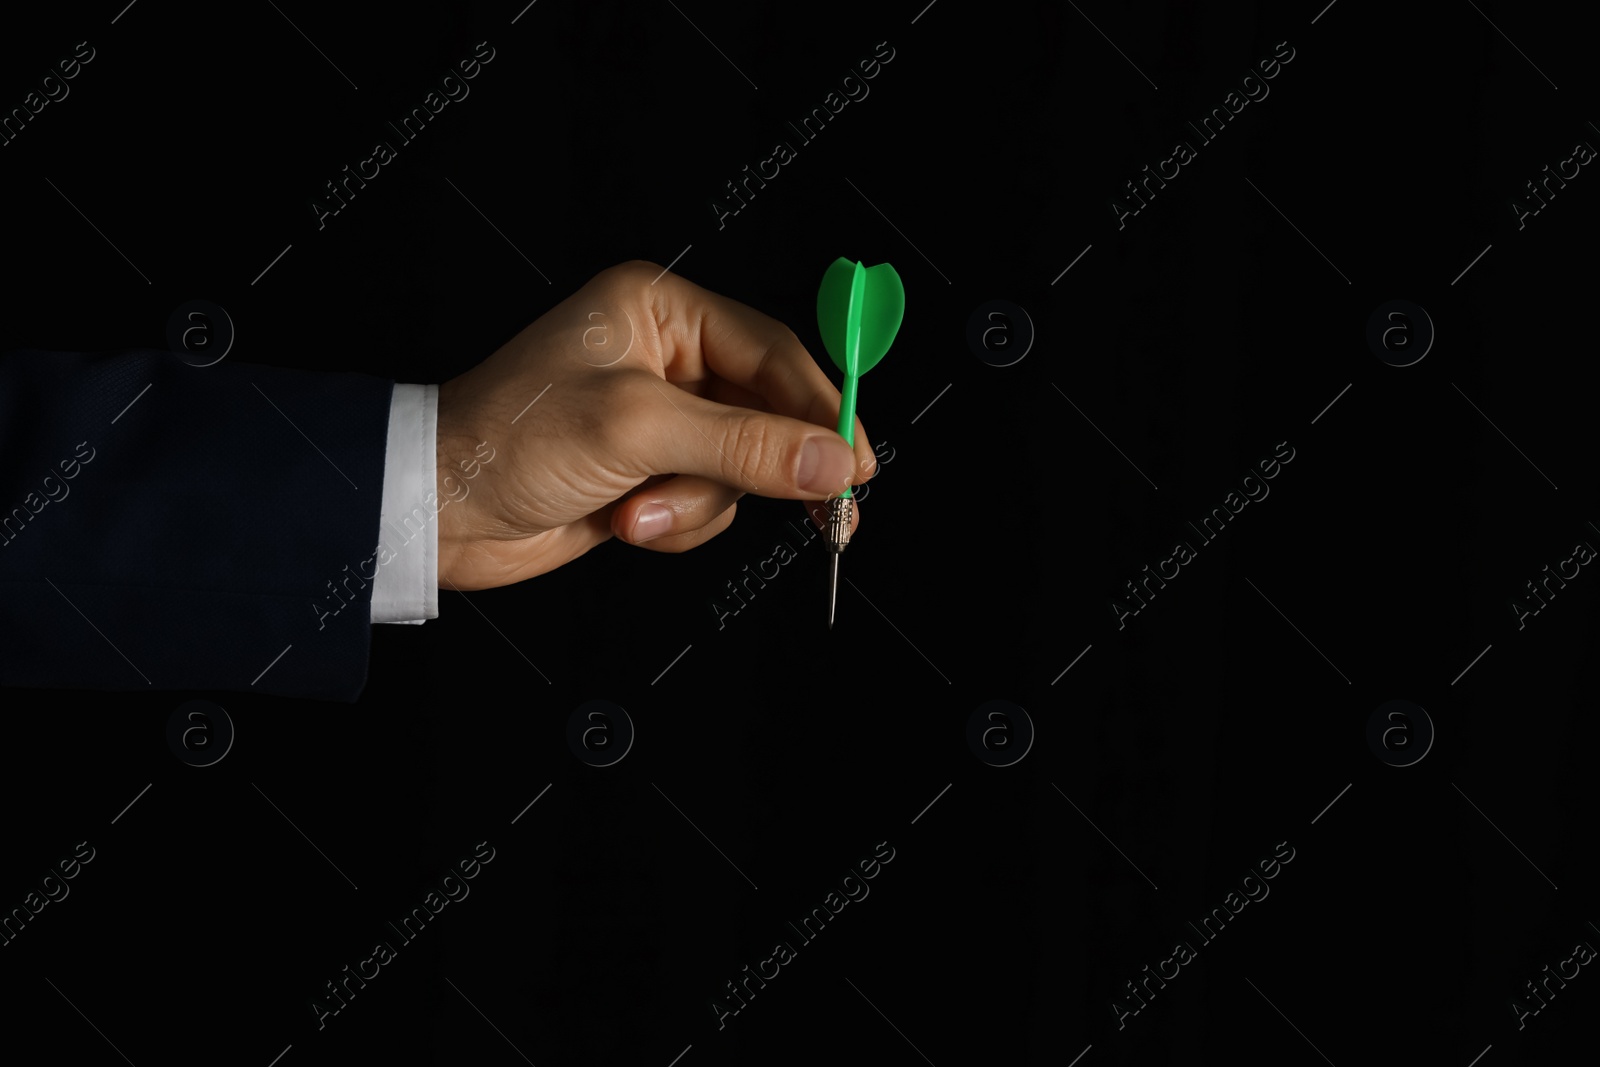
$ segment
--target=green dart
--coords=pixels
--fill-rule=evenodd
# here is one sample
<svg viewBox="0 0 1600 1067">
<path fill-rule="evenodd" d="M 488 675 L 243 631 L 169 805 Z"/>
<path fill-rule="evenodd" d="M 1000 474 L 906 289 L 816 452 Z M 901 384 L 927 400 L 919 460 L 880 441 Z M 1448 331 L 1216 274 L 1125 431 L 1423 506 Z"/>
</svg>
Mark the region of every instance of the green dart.
<svg viewBox="0 0 1600 1067">
<path fill-rule="evenodd" d="M 884 263 L 871 267 L 840 257 L 827 269 L 818 292 L 818 325 L 825 348 L 843 376 L 838 432 L 852 447 L 859 378 L 879 363 L 894 341 L 903 318 L 905 299 L 901 279 L 890 264 Z M 831 630 L 835 618 L 840 555 L 848 545 L 853 514 L 853 493 L 848 486 L 840 496 L 830 500 L 827 534 L 832 557 L 828 623 Z"/>
</svg>

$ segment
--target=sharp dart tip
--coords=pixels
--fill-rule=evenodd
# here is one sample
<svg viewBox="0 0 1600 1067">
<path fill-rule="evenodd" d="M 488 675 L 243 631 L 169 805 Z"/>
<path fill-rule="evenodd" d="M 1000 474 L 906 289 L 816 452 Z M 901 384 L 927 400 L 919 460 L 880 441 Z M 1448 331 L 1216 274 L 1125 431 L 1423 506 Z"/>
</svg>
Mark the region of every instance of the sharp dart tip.
<svg viewBox="0 0 1600 1067">
<path fill-rule="evenodd" d="M 837 587 L 839 568 L 839 555 L 835 552 L 832 556 L 828 622 L 830 631 L 833 627 L 836 611 Z"/>
</svg>

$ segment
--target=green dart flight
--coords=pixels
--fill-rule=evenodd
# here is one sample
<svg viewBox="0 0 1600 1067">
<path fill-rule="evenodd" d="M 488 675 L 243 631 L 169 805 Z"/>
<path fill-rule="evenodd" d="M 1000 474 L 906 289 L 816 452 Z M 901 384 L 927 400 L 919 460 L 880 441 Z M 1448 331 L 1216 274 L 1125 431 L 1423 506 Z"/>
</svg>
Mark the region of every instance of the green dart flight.
<svg viewBox="0 0 1600 1067">
<path fill-rule="evenodd" d="M 818 325 L 825 348 L 843 376 L 838 432 L 849 445 L 854 445 L 854 423 L 860 377 L 876 366 L 891 347 L 903 319 L 905 299 L 900 277 L 890 264 L 884 263 L 871 267 L 840 257 L 827 269 L 818 292 Z M 839 556 L 848 544 L 853 510 L 853 492 L 848 486 L 840 496 L 829 500 L 828 542 L 832 555 L 829 612 L 830 630 L 836 613 Z"/>
</svg>

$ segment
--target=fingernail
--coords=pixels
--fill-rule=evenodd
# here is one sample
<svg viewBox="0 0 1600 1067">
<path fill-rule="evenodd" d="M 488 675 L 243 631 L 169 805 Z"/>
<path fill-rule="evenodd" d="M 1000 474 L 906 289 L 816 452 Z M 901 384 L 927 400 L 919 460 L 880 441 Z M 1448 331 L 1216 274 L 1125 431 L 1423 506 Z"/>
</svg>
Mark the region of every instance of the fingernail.
<svg viewBox="0 0 1600 1067">
<path fill-rule="evenodd" d="M 658 504 L 647 504 L 640 509 L 632 531 L 632 541 L 636 543 L 647 541 L 669 532 L 672 522 L 673 514 L 670 509 Z"/>
<path fill-rule="evenodd" d="M 855 456 L 840 438 L 831 441 L 823 437 L 811 437 L 806 440 L 802 450 L 798 475 L 798 481 L 801 489 L 808 492 L 829 493 L 842 492 L 855 472 Z"/>
</svg>

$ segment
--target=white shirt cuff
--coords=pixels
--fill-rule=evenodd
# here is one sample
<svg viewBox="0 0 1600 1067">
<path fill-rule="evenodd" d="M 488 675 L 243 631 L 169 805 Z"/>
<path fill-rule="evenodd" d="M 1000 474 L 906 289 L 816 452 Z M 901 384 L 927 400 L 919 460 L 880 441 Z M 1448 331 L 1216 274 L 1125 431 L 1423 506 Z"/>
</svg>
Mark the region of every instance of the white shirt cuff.
<svg viewBox="0 0 1600 1067">
<path fill-rule="evenodd" d="M 438 616 L 438 511 L 436 449 L 438 385 L 394 385 L 388 429 L 377 557 L 378 567 L 372 584 L 371 623 L 419 623 Z"/>
</svg>

